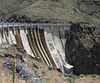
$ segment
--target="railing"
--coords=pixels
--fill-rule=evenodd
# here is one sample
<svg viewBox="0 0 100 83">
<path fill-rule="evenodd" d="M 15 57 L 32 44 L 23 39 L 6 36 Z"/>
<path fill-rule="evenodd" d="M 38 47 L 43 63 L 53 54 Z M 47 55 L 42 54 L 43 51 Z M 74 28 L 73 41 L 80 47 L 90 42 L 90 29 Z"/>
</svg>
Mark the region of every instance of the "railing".
<svg viewBox="0 0 100 83">
<path fill-rule="evenodd" d="M 72 25 L 73 24 L 59 24 L 55 23 L 57 24 L 51 23 L 19 23 L 21 22 L 17 23 L 13 23 L 15 22 L 11 23 L 6 22 L 8 23 L 2 23 L 4 22 L 0 23 L 0 28 L 5 27 L 3 28 L 10 27 L 16 26 L 14 27 L 19 26 L 56 26 L 60 27 L 63 26 L 61 27 L 67 26 L 68 26 L 68 27 Z"/>
</svg>

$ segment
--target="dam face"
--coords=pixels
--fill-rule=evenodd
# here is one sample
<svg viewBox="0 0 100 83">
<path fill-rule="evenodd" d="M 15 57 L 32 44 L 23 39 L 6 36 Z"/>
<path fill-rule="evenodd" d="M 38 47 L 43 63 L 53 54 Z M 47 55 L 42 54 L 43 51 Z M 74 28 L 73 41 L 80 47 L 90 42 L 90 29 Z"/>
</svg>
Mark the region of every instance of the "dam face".
<svg viewBox="0 0 100 83">
<path fill-rule="evenodd" d="M 47 25 L 46 26 L 44 25 L 39 25 L 27 24 L 29 25 L 22 24 L 18 25 L 20 24 L 12 25 L 13 26 L 6 24 L 4 24 L 8 26 L 1 25 L 3 26 L 0 29 L 0 43 L 3 43 L 16 44 L 25 49 L 27 53 L 31 56 L 35 58 L 35 57 L 39 57 L 41 60 L 41 61 L 50 66 L 55 67 L 56 67 L 56 68 L 61 70 L 61 72 L 66 73 L 74 72 L 73 71 L 73 66 L 71 65 L 70 64 L 66 54 L 65 53 L 65 45 L 67 32 L 70 30 L 70 26 Z"/>
</svg>

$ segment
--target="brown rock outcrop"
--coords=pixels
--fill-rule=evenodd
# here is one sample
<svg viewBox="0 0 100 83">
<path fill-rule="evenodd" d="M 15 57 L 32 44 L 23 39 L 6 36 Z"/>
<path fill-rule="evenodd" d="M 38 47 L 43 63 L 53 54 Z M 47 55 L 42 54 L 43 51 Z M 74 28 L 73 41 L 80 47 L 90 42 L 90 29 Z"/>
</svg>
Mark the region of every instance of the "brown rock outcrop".
<svg viewBox="0 0 100 83">
<path fill-rule="evenodd" d="M 68 38 L 67 36 L 66 46 L 68 50 L 70 57 L 72 61 L 72 63 L 74 66 L 74 72 L 75 74 L 79 74 L 83 73 L 84 74 L 100 74 L 100 32 L 99 27 L 85 27 L 87 26 L 83 27 L 82 27 L 78 24 L 73 24 L 69 33 Z"/>
</svg>

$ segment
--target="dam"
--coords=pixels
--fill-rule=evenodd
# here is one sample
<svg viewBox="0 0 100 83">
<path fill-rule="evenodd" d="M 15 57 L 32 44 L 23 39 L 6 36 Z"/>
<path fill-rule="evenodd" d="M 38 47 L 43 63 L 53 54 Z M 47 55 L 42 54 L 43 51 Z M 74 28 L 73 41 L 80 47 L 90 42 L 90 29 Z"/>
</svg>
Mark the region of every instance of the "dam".
<svg viewBox="0 0 100 83">
<path fill-rule="evenodd" d="M 68 32 L 70 29 L 71 24 L 55 24 L 47 23 L 49 24 L 43 23 L 0 23 L 0 43 L 16 44 L 25 49 L 26 51 L 30 56 L 36 58 L 34 57 L 39 57 L 43 63 L 47 64 L 49 66 L 54 67 L 58 69 L 63 73 L 69 73 L 73 72 L 73 67 L 74 66 L 70 65 L 70 58 L 68 54 L 68 51 L 66 55 L 65 52 L 66 51 L 68 50 L 65 50 L 65 43 L 66 41 Z"/>
</svg>

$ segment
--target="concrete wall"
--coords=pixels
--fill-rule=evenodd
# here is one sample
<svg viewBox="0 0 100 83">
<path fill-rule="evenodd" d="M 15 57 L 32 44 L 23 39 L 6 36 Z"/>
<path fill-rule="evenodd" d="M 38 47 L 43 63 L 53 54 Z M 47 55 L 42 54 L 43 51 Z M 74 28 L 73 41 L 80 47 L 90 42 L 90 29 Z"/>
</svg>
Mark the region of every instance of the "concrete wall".
<svg viewBox="0 0 100 83">
<path fill-rule="evenodd" d="M 55 67 L 59 69 L 63 72 L 67 72 L 68 73 L 73 71 L 73 66 L 69 64 L 68 65 L 68 61 L 66 57 L 68 55 L 65 55 L 65 45 L 67 33 L 70 28 L 65 26 L 66 27 L 62 27 L 52 26 L 53 27 L 47 26 L 36 26 L 32 27 L 34 26 L 21 27 L 15 26 L 17 27 L 9 27 L 2 30 L 0 30 L 0 43 L 2 43 L 17 44 L 21 47 L 25 49 L 28 54 L 35 58 L 36 57 L 40 57 L 41 61 L 45 63 L 50 66 Z"/>
</svg>

